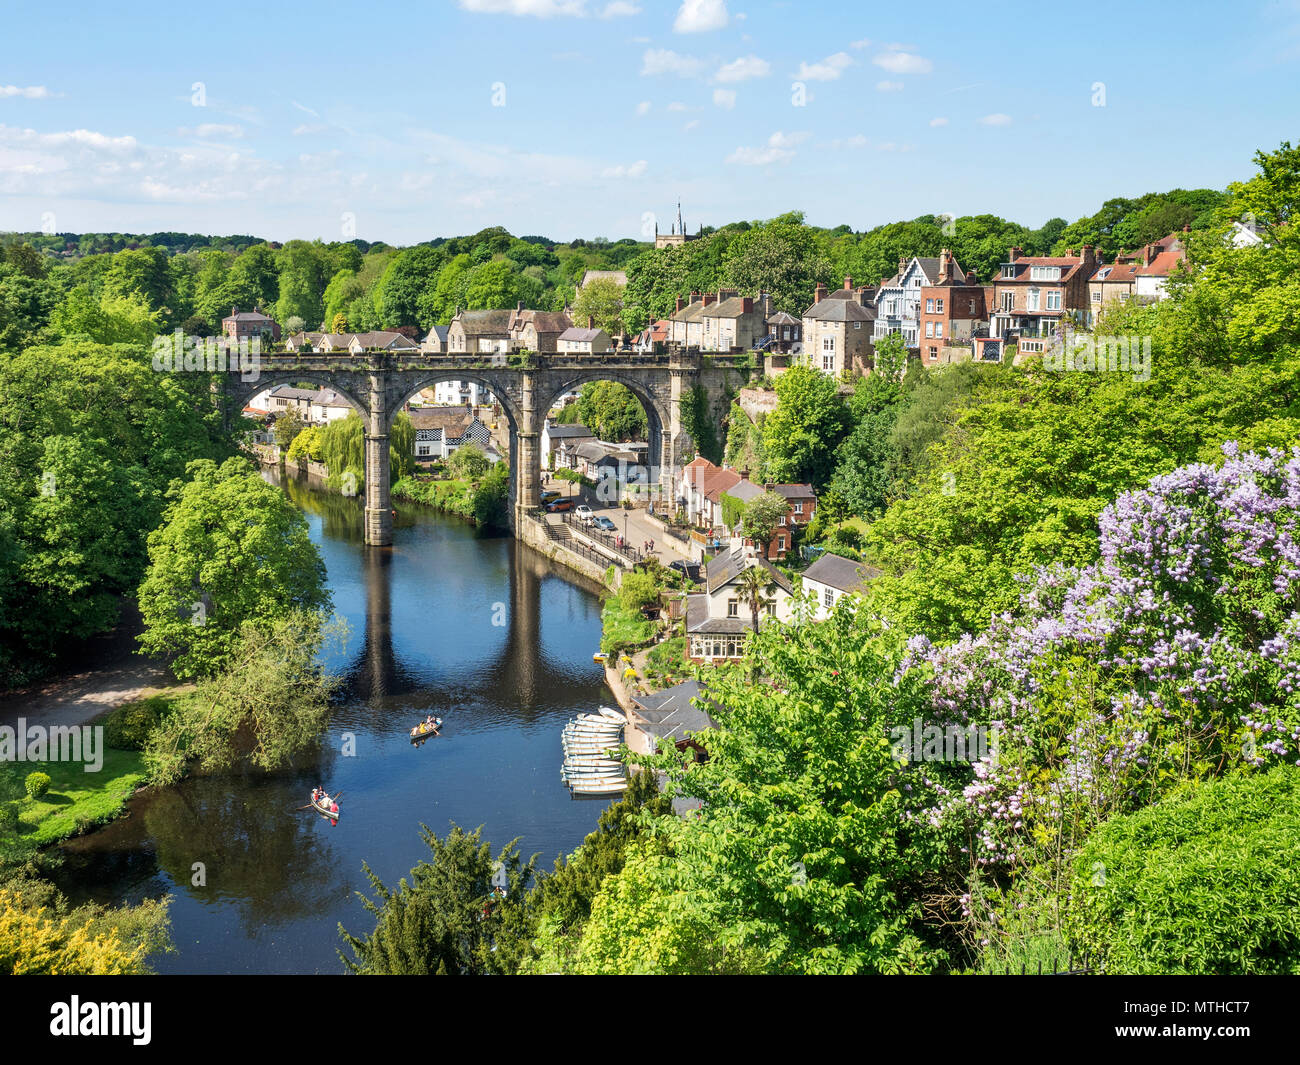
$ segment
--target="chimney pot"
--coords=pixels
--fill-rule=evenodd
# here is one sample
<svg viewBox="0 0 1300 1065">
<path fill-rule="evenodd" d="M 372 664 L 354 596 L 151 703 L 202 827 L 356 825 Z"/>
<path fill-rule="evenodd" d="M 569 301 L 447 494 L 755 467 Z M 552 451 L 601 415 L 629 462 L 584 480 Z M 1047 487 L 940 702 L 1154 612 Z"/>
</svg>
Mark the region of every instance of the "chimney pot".
<svg viewBox="0 0 1300 1065">
<path fill-rule="evenodd" d="M 676 306 L 675 308 L 676 312 L 680 312 L 683 308 L 685 302 L 683 297 L 679 295 L 676 299 Z"/>
<path fill-rule="evenodd" d="M 594 328 L 594 316 L 589 314 L 587 317 L 587 328 L 590 329 Z"/>
<path fill-rule="evenodd" d="M 852 281 L 851 276 L 847 275 L 844 278 L 844 290 L 852 290 Z"/>
</svg>

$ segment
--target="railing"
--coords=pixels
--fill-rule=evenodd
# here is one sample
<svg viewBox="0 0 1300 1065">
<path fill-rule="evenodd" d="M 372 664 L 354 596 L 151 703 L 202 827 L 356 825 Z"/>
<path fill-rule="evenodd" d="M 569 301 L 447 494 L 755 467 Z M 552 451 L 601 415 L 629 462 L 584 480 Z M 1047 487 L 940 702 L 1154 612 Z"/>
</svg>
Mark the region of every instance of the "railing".
<svg viewBox="0 0 1300 1065">
<path fill-rule="evenodd" d="M 575 519 L 571 511 L 562 512 L 562 517 L 566 525 L 575 530 L 582 536 L 599 543 L 610 552 L 622 558 L 630 566 L 642 561 L 647 557 L 645 553 L 629 544 L 619 546 L 617 542 L 622 534 L 612 533 L 587 525 Z"/>
</svg>

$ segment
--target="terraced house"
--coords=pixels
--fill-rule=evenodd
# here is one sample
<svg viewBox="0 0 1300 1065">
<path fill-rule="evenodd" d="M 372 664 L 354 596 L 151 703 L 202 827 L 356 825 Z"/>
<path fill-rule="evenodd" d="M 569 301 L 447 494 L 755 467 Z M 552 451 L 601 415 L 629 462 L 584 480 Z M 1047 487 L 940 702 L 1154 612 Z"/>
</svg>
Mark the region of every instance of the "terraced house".
<svg viewBox="0 0 1300 1065">
<path fill-rule="evenodd" d="M 949 255 L 936 257 L 917 257 L 900 259 L 898 271 L 892 278 L 882 281 L 876 296 L 874 338 L 879 339 L 892 333 L 900 333 L 908 349 L 918 349 L 920 342 L 920 310 L 923 288 L 938 285 L 942 266 L 947 263 L 947 277 L 958 283 L 965 283 L 966 276 L 959 264 Z"/>
<path fill-rule="evenodd" d="M 479 310 L 471 311 L 458 308 L 448 328 L 447 337 L 447 350 L 452 353 L 463 353 L 487 355 L 508 353 L 511 349 L 511 325 L 515 312 L 511 310 Z"/>
<path fill-rule="evenodd" d="M 873 362 L 873 328 L 877 311 L 873 303 L 875 289 L 864 286 L 853 288 L 851 277 L 845 276 L 843 288 L 830 292 L 820 283 L 815 287 L 813 304 L 803 312 L 801 327 L 804 353 L 809 365 L 828 374 L 838 376 L 846 372 L 868 372 Z"/>
<path fill-rule="evenodd" d="M 990 336 L 998 338 L 1016 337 L 1021 352 L 1041 352 L 1049 341 L 1061 331 L 1062 323 L 1068 319 L 1086 320 L 1090 305 L 1088 285 L 1099 264 L 1091 245 L 1084 245 L 1080 253 L 1054 257 L 1028 257 L 1021 254 L 1021 248 L 1013 246 L 993 283 L 993 299 L 990 311 Z"/>
</svg>

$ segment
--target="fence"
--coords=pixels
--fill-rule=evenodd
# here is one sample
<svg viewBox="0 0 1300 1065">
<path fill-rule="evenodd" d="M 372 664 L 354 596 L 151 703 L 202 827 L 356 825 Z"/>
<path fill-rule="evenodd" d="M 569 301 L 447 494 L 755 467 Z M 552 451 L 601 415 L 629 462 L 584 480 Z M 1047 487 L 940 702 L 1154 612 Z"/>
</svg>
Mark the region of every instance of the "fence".
<svg viewBox="0 0 1300 1065">
<path fill-rule="evenodd" d="M 1009 966 L 1004 967 L 1002 975 L 1092 975 L 1101 974 L 1103 970 L 1100 965 L 1090 965 L 1087 958 L 1081 958 L 1077 959 L 1070 955 L 1066 958 L 1066 965 L 1064 969 L 1059 968 L 1059 958 L 1053 958 L 1051 970 L 1045 969 L 1042 960 L 1038 962 L 1036 971 L 1030 969 L 1023 962 L 1018 974 Z"/>
<path fill-rule="evenodd" d="M 607 532 L 592 526 L 588 526 L 575 519 L 570 511 L 561 512 L 564 523 L 572 529 L 576 529 L 581 536 L 599 543 L 610 552 L 620 557 L 627 565 L 631 566 L 645 559 L 646 554 L 638 549 L 626 543 L 620 546 L 618 542 L 622 538 L 621 534 Z"/>
</svg>

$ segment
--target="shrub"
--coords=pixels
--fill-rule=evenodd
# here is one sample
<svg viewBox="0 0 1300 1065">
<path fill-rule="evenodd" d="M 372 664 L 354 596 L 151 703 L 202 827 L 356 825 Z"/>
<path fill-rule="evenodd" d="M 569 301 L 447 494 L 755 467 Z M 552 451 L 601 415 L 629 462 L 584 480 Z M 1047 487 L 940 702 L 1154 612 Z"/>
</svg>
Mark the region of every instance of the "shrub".
<svg viewBox="0 0 1300 1065">
<path fill-rule="evenodd" d="M 39 799 L 47 793 L 51 784 L 51 777 L 46 773 L 39 771 L 34 771 L 25 778 L 25 790 L 30 799 Z"/>
<path fill-rule="evenodd" d="M 159 723 L 171 704 L 167 696 L 155 695 L 147 698 L 125 704 L 115 710 L 104 720 L 105 742 L 108 747 L 120 750 L 143 750 L 152 731 Z"/>
<path fill-rule="evenodd" d="M 19 818 L 18 811 L 14 804 L 10 803 L 4 803 L 0 805 L 0 832 L 7 832 L 16 828 L 18 823 Z"/>
<path fill-rule="evenodd" d="M 1300 773 L 1283 765 L 1266 774 L 1227 778 L 1180 792 L 1132 814 L 1113 818 L 1094 832 L 1076 858 L 1067 927 L 1073 941 L 1112 973 L 1163 974 L 1300 974 L 1300 867 L 1294 859 L 1300 848 Z"/>
</svg>

